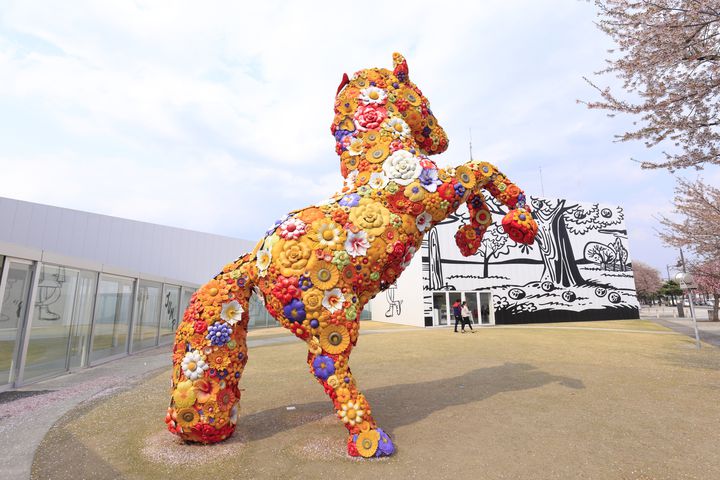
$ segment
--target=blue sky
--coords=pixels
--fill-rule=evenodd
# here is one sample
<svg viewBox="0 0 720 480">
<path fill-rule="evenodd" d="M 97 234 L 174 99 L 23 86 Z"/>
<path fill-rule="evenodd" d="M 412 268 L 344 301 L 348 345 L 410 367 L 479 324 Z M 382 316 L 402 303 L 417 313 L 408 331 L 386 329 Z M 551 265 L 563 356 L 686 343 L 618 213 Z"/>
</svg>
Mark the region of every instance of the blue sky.
<svg viewBox="0 0 720 480">
<path fill-rule="evenodd" d="M 45 3 L 26 1 L 0 3 L 0 195 L 20 199 L 254 240 L 282 213 L 322 200 L 340 187 L 339 165 L 330 131 L 334 95 L 342 74 L 373 66 L 390 67 L 393 50 L 406 55 L 411 77 L 428 97 L 452 144 L 436 161 L 441 167 L 467 162 L 471 130 L 474 158 L 493 162 L 528 193 L 581 201 L 621 204 L 625 209 L 632 256 L 665 272 L 665 265 L 676 261 L 677 252 L 663 247 L 654 230 L 658 213 L 670 214 L 675 179 L 665 171 L 644 171 L 629 159 L 660 160 L 660 149 L 646 149 L 642 143 L 613 143 L 613 135 L 631 127 L 631 118 L 608 118 L 604 112 L 588 110 L 575 100 L 594 100 L 597 93 L 581 79 L 602 68 L 611 42 L 594 26 L 595 6 L 581 1 L 406 2 L 342 4 L 335 2 L 134 2 L 122 1 Z M 699 174 L 711 184 L 720 185 L 720 170 L 711 167 Z M 618 85 L 614 78 L 593 78 L 600 85 Z M 688 170 L 679 174 L 694 180 L 699 173 Z"/>
</svg>

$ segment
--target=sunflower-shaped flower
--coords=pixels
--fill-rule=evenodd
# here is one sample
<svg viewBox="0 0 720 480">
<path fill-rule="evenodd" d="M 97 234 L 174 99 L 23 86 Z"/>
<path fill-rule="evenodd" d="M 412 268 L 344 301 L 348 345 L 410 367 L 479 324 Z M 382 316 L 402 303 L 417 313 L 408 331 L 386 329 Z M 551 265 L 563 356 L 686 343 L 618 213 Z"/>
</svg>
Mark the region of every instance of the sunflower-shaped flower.
<svg viewBox="0 0 720 480">
<path fill-rule="evenodd" d="M 230 365 L 231 361 L 228 354 L 227 350 L 223 349 L 219 349 L 207 355 L 207 362 L 210 368 L 217 370 L 222 370 L 226 368 Z"/>
<path fill-rule="evenodd" d="M 375 455 L 379 445 L 380 435 L 376 430 L 371 430 L 362 432 L 357 435 L 356 443 L 356 447 L 360 455 L 366 458 L 369 458 Z"/>
<path fill-rule="evenodd" d="M 192 380 L 186 380 L 178 383 L 176 386 L 172 397 L 176 407 L 180 408 L 191 407 L 195 402 L 196 396 Z"/>
<path fill-rule="evenodd" d="M 315 242 L 317 248 L 333 250 L 336 250 L 342 247 L 345 240 L 345 233 L 342 227 L 334 221 L 324 218 L 323 218 L 312 223 L 312 228 L 308 234 L 309 238 Z"/>
<path fill-rule="evenodd" d="M 177 415 L 177 421 L 178 425 L 184 429 L 190 429 L 196 424 L 200 421 L 200 417 L 196 409 L 191 407 L 186 407 L 178 410 Z"/>
<path fill-rule="evenodd" d="M 242 315 L 244 312 L 244 310 L 240 303 L 236 300 L 224 303 L 220 315 L 221 319 L 227 322 L 228 324 L 233 325 L 242 320 Z"/>
<path fill-rule="evenodd" d="M 342 309 L 342 306 L 345 300 L 344 296 L 342 292 L 339 288 L 334 288 L 334 289 L 326 291 L 324 293 L 322 304 L 331 314 Z"/>
<path fill-rule="evenodd" d="M 346 327 L 342 325 L 329 325 L 321 331 L 319 340 L 322 348 L 325 352 L 332 354 L 338 354 L 346 350 L 350 343 L 350 335 Z"/>
<path fill-rule="evenodd" d="M 318 261 L 313 264 L 313 269 L 309 272 L 311 281 L 312 281 L 313 285 L 322 290 L 328 290 L 334 287 L 337 283 L 340 277 L 340 273 L 335 265 L 330 262 L 322 261 Z"/>
<path fill-rule="evenodd" d="M 198 349 L 190 352 L 187 352 L 181 363 L 181 367 L 186 378 L 190 380 L 196 380 L 203 376 L 204 372 L 210 367 L 205 361 L 205 358 Z"/>
<path fill-rule="evenodd" d="M 343 422 L 351 426 L 355 426 L 357 424 L 362 423 L 365 412 L 360 406 L 359 402 L 349 401 L 341 405 L 341 409 L 337 411 L 338 415 Z"/>
<path fill-rule="evenodd" d="M 456 169 L 455 177 L 462 186 L 467 189 L 472 189 L 476 184 L 476 178 L 474 173 L 469 167 L 465 166 L 461 166 Z"/>
<path fill-rule="evenodd" d="M 217 397 L 217 402 L 218 406 L 221 411 L 228 411 L 232 407 L 236 400 L 236 397 L 234 393 L 232 388 L 226 387 L 218 392 Z"/>
</svg>

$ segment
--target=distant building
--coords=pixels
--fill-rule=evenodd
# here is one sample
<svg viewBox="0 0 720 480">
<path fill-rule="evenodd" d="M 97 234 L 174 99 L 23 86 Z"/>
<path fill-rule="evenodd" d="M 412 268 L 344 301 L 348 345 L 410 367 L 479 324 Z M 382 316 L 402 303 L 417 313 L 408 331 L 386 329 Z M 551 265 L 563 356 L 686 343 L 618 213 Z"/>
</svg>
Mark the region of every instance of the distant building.
<svg viewBox="0 0 720 480">
<path fill-rule="evenodd" d="M 113 359 L 159 345 L 170 343 L 190 297 L 198 286 L 214 276 L 221 267 L 253 248 L 254 244 L 247 241 L 181 229 L 4 198 L 0 197 L 0 391 Z M 269 326 L 271 320 L 261 305 L 251 303 L 251 326 Z"/>
<path fill-rule="evenodd" d="M 454 323 L 451 306 L 456 300 L 467 301 L 475 323 L 496 324 L 597 320 L 639 318 L 639 306 L 637 301 L 622 207 L 617 206 L 572 202 L 568 200 L 532 198 L 530 203 L 539 228 L 535 243 L 530 246 L 517 244 L 501 231 L 500 220 L 506 211 L 491 198 L 486 198 L 493 213 L 494 224 L 485 234 L 482 246 L 476 255 L 466 258 L 461 255 L 455 243 L 454 235 L 460 225 L 469 222 L 467 210 L 463 209 L 430 230 L 423 243 L 422 253 L 415 258 L 394 286 L 377 296 L 372 305 L 373 319 L 418 326 L 440 326 Z"/>
</svg>

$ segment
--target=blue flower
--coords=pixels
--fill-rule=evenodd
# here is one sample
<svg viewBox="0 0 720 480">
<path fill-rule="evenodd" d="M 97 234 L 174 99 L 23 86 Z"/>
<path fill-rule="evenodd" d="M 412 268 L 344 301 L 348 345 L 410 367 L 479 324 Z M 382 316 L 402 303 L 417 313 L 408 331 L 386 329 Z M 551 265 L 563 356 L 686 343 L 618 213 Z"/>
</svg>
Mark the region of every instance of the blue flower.
<svg viewBox="0 0 720 480">
<path fill-rule="evenodd" d="M 230 326 L 223 322 L 219 322 L 213 324 L 208 327 L 208 333 L 206 337 L 210 341 L 212 345 L 218 346 L 222 346 L 226 344 L 230 339 L 230 335 L 232 334 L 232 330 Z"/>
<path fill-rule="evenodd" d="M 421 184 L 426 190 L 430 192 L 434 192 L 437 190 L 437 186 L 442 183 L 438 178 L 438 170 L 435 168 L 423 168 L 418 179 Z"/>
<path fill-rule="evenodd" d="M 454 188 L 458 196 L 463 196 L 466 190 L 464 186 L 458 183 L 454 185 Z"/>
<path fill-rule="evenodd" d="M 353 207 L 358 205 L 359 203 L 360 197 L 357 193 L 353 193 L 351 194 L 345 195 L 338 203 L 340 206 Z"/>
<path fill-rule="evenodd" d="M 306 291 L 313 287 L 313 284 L 309 276 L 301 275 L 300 276 L 298 282 L 298 286 L 302 291 Z"/>
<path fill-rule="evenodd" d="M 297 299 L 293 298 L 290 303 L 285 306 L 283 310 L 285 317 L 289 320 L 293 322 L 298 323 L 302 322 L 306 317 L 305 306 L 303 302 Z"/>
<path fill-rule="evenodd" d="M 394 445 L 389 437 L 382 429 L 378 428 L 377 431 L 380 436 L 378 444 L 378 448 L 375 455 L 379 457 L 382 456 L 387 456 L 391 455 L 394 451 Z"/>
<path fill-rule="evenodd" d="M 318 355 L 314 360 L 312 365 L 313 367 L 314 373 L 319 379 L 325 380 L 335 372 L 335 369 L 333 360 L 330 356 Z"/>
<path fill-rule="evenodd" d="M 351 133 L 350 131 L 339 129 L 335 131 L 334 136 L 337 142 L 341 142 L 343 138 Z"/>
</svg>

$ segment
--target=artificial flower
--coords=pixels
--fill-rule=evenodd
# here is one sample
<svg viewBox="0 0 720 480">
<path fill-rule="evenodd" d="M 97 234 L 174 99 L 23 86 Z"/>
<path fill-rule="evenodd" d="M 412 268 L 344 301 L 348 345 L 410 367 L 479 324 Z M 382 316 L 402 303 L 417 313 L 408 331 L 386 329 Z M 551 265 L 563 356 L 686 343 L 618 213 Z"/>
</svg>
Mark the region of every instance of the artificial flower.
<svg viewBox="0 0 720 480">
<path fill-rule="evenodd" d="M 220 315 L 221 319 L 227 322 L 228 324 L 233 325 L 242 320 L 242 315 L 244 310 L 240 303 L 236 300 L 232 300 L 232 301 L 225 303 L 222 308 Z"/>
<path fill-rule="evenodd" d="M 385 128 L 389 131 L 394 138 L 405 139 L 411 136 L 411 130 L 409 125 L 402 119 L 397 117 L 393 117 L 385 124 Z"/>
<path fill-rule="evenodd" d="M 291 217 L 281 224 L 278 228 L 278 235 L 282 238 L 288 240 L 296 240 L 306 232 L 307 225 L 301 220 L 299 218 Z"/>
<path fill-rule="evenodd" d="M 387 177 L 398 184 L 405 186 L 412 182 L 416 178 L 418 178 L 422 170 L 419 160 L 416 156 L 406 150 L 398 150 L 388 157 L 383 164 L 383 170 Z"/>
<path fill-rule="evenodd" d="M 205 361 L 204 357 L 199 350 L 194 350 L 190 352 L 187 352 L 182 361 L 181 365 L 183 373 L 187 379 L 192 380 L 200 378 L 209 367 Z"/>
<path fill-rule="evenodd" d="M 362 422 L 364 414 L 365 414 L 364 410 L 360 408 L 359 402 L 349 401 L 341 405 L 341 408 L 337 413 L 341 420 L 348 425 L 353 426 Z"/>
<path fill-rule="evenodd" d="M 370 243 L 368 239 L 368 235 L 366 231 L 362 230 L 356 233 L 352 232 L 347 233 L 347 238 L 345 242 L 345 249 L 348 255 L 353 256 L 351 257 L 365 256 L 368 248 L 370 247 Z"/>
<path fill-rule="evenodd" d="M 372 86 L 366 88 L 361 90 L 357 100 L 366 104 L 377 104 L 381 105 L 384 104 L 387 98 L 387 94 L 383 89 Z"/>
<path fill-rule="evenodd" d="M 196 396 L 192 380 L 186 380 L 178 383 L 176 386 L 172 396 L 175 406 L 179 408 L 190 407 L 196 402 Z"/>
<path fill-rule="evenodd" d="M 350 335 L 347 328 L 341 325 L 329 325 L 321 331 L 319 339 L 322 349 L 329 354 L 337 354 L 346 350 L 350 343 Z"/>
<path fill-rule="evenodd" d="M 323 380 L 327 379 L 331 375 L 335 372 L 334 364 L 332 358 L 324 355 L 318 355 L 313 361 L 312 365 L 315 376 Z"/>
<path fill-rule="evenodd" d="M 222 346 L 226 344 L 230 339 L 230 335 L 232 334 L 232 330 L 230 326 L 223 322 L 218 322 L 211 325 L 208 329 L 208 333 L 206 337 L 210 341 L 212 345 L 218 346 Z"/>
<path fill-rule="evenodd" d="M 333 313 L 340 310 L 345 299 L 342 292 L 339 288 L 335 288 L 324 292 L 324 296 L 322 301 L 322 305 L 331 313 Z"/>
<path fill-rule="evenodd" d="M 321 290 L 328 290 L 334 287 L 338 282 L 340 275 L 339 270 L 332 263 L 324 261 L 319 261 L 314 264 L 313 268 L 310 272 L 310 277 L 314 285 Z"/>
<path fill-rule="evenodd" d="M 376 430 L 370 430 L 358 434 L 356 441 L 357 450 L 360 455 L 366 458 L 372 457 L 377 452 L 380 435 Z"/>
</svg>

